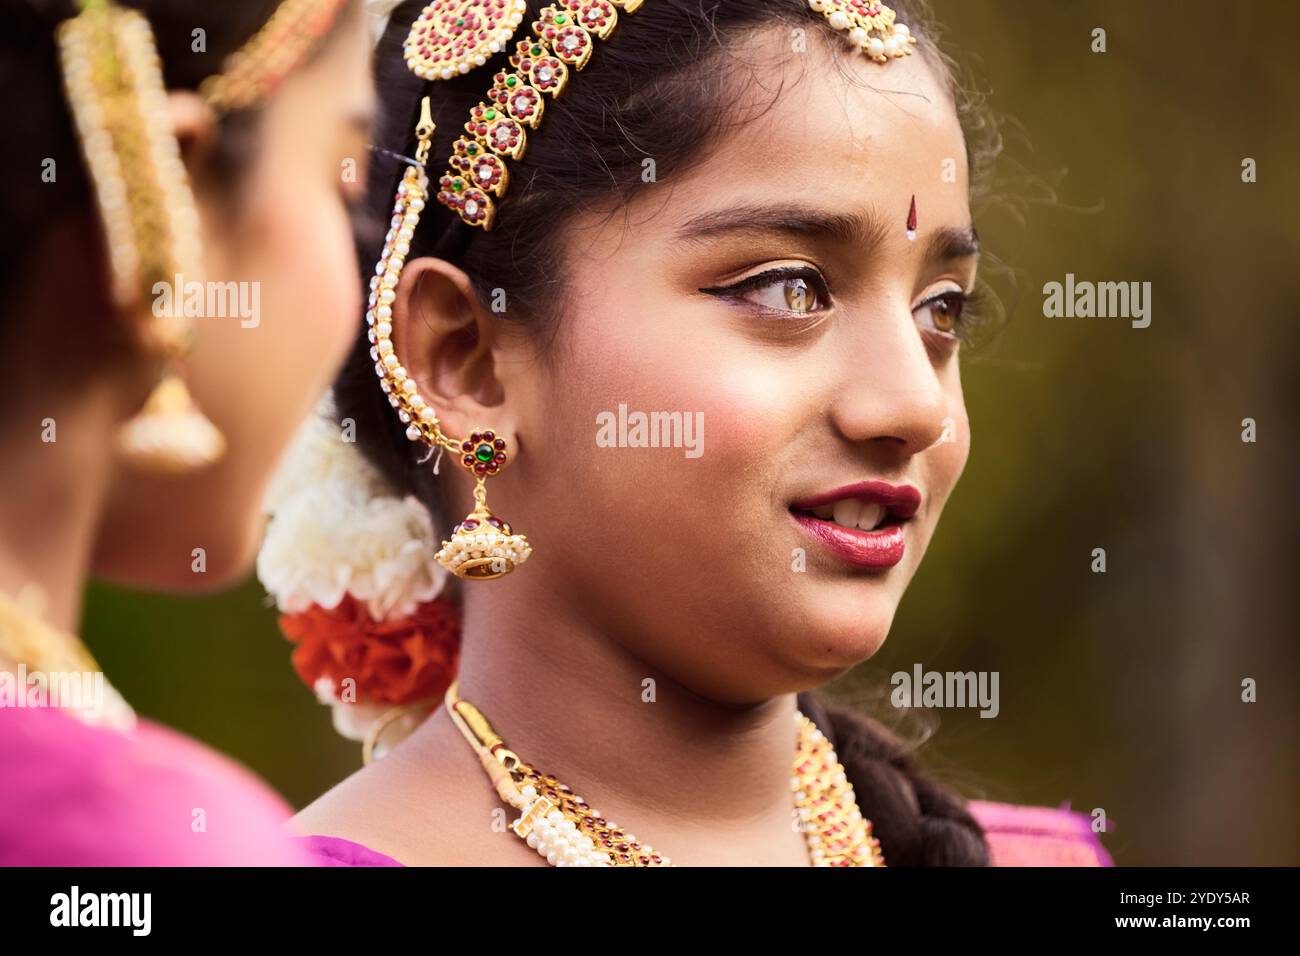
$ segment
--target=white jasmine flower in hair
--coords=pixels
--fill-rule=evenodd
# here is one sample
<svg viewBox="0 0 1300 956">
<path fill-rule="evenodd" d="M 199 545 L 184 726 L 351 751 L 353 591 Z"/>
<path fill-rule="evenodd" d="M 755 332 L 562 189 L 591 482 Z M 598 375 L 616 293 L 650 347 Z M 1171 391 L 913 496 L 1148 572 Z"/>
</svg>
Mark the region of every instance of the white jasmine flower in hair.
<svg viewBox="0 0 1300 956">
<path fill-rule="evenodd" d="M 363 741 L 370 728 L 392 705 L 362 703 L 340 700 L 334 682 L 328 677 L 321 677 L 315 683 L 313 689 L 319 702 L 332 707 L 332 718 L 335 731 L 348 740 Z"/>
<path fill-rule="evenodd" d="M 417 710 L 391 717 L 394 705 L 340 701 L 337 696 L 333 681 L 324 676 L 316 682 L 314 689 L 319 702 L 330 707 L 333 727 L 345 739 L 363 743 L 379 722 L 388 718 L 389 722 L 375 745 L 373 757 L 380 758 L 397 742 L 407 737 L 428 715 Z"/>
<path fill-rule="evenodd" d="M 328 400 L 304 424 L 266 494 L 265 505 L 271 516 L 257 563 L 257 574 L 283 614 L 282 629 L 295 644 L 294 667 L 331 709 L 335 730 L 352 740 L 363 740 L 383 722 L 382 734 L 373 743 L 372 756 L 379 756 L 410 732 L 426 716 L 417 708 L 406 713 L 376 699 L 405 702 L 413 697 L 439 693 L 440 679 L 450 680 L 458 654 L 459 628 L 451 606 L 438 599 L 449 573 L 434 558 L 439 546 L 429 511 L 415 496 L 399 496 L 378 471 L 345 436 Z M 333 676 L 315 676 L 333 667 L 363 683 L 363 701 L 339 700 Z"/>
<path fill-rule="evenodd" d="M 347 592 L 365 605 L 372 618 L 379 621 L 411 614 L 419 604 L 438 596 L 448 573 L 433 559 L 438 547 L 428 510 L 416 498 L 372 497 L 367 489 L 332 480 L 304 488 L 280 507 L 270 522 L 257 565 L 258 576 L 283 613 L 300 613 L 314 604 L 324 608 L 335 608 Z"/>
</svg>

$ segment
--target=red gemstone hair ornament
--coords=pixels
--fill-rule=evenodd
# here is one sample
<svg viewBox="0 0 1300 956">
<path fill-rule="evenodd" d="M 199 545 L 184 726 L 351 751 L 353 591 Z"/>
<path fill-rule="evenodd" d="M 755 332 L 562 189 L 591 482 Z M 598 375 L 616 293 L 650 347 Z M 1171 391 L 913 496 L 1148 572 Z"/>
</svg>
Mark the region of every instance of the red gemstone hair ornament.
<svg viewBox="0 0 1300 956">
<path fill-rule="evenodd" d="M 437 200 L 458 214 L 464 223 L 490 230 L 496 213 L 495 200 L 505 193 L 509 180 L 504 160 L 522 158 L 527 144 L 526 130 L 537 128 L 545 111 L 546 97 L 559 98 L 573 72 L 582 70 L 591 57 L 596 40 L 608 39 L 618 21 L 619 11 L 631 15 L 644 0 L 559 0 L 541 9 L 528 38 L 519 41 L 509 59 L 510 69 L 498 70 L 484 99 L 471 110 L 462 137 L 455 140 L 447 169 L 438 180 Z M 526 9 L 523 0 L 433 0 L 413 25 L 404 46 L 406 59 L 414 73 L 427 79 L 449 78 L 486 62 L 488 56 L 505 48 Z"/>
</svg>

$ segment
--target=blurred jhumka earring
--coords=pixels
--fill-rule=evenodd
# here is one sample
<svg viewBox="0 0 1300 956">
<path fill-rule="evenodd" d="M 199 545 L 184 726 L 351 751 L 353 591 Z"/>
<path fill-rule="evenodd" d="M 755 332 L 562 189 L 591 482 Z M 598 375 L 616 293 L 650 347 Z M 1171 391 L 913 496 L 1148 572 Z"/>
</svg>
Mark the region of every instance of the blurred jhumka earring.
<svg viewBox="0 0 1300 956">
<path fill-rule="evenodd" d="M 171 122 L 160 62 L 150 24 L 142 14 L 107 0 L 82 0 L 82 12 L 59 25 L 57 39 L 67 95 L 105 234 L 113 302 L 124 314 L 141 318 L 160 285 L 169 286 L 178 276 L 201 274 L 200 226 L 194 199 Z M 211 465 L 225 452 L 225 438 L 196 406 L 180 373 L 180 362 L 193 344 L 194 326 L 181 303 L 181 289 L 174 289 L 176 308 L 156 310 L 140 324 L 145 347 L 162 358 L 163 375 L 141 410 L 120 429 L 116 442 L 119 453 L 129 462 L 150 471 L 180 473 Z M 206 79 L 199 92 L 216 113 L 247 107 L 275 88 L 307 55 L 332 24 L 343 0 L 285 0 L 260 31 L 225 63 L 228 72 Z"/>
<path fill-rule="evenodd" d="M 85 0 L 82 12 L 59 26 L 57 36 L 67 93 L 105 233 L 113 302 L 125 313 L 138 316 L 147 309 L 155 283 L 171 283 L 177 274 L 197 275 L 200 256 L 198 216 L 170 120 L 159 60 L 149 24 L 143 15 L 105 0 Z M 224 438 L 194 404 L 176 366 L 191 344 L 192 326 L 181 310 L 153 316 L 142 329 L 147 348 L 160 354 L 164 363 L 162 378 L 140 412 L 123 426 L 117 437 L 117 449 L 128 461 L 151 470 L 181 472 L 211 464 L 224 453 Z"/>
<path fill-rule="evenodd" d="M 875 0 L 808 0 L 811 9 L 824 15 L 832 28 L 846 32 L 851 43 L 862 50 L 870 58 L 880 63 L 886 63 L 889 59 L 910 55 L 915 41 L 906 25 L 896 22 L 896 14 L 893 9 Z"/>
</svg>

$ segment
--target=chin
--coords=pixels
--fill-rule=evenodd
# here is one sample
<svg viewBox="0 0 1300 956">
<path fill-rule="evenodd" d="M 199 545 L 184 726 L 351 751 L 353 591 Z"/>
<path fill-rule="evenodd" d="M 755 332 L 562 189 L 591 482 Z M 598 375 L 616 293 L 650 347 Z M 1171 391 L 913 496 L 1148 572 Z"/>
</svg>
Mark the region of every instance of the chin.
<svg viewBox="0 0 1300 956">
<path fill-rule="evenodd" d="M 797 619 L 800 623 L 792 637 L 787 636 L 787 647 L 797 654 L 802 669 L 822 675 L 824 679 L 831 679 L 871 658 L 883 645 L 888 635 L 897 606 L 897 599 L 879 583 L 856 580 L 837 587 L 833 592 L 805 607 Z"/>
<path fill-rule="evenodd" d="M 209 520 L 201 524 L 165 525 L 152 529 L 152 534 L 141 533 L 133 536 L 114 535 L 99 542 L 92 568 L 95 577 L 123 586 L 142 590 L 175 593 L 202 594 L 231 587 L 242 582 L 251 571 L 255 561 L 261 528 L 260 521 L 238 522 L 213 522 Z M 201 557 L 194 554 L 195 548 L 202 548 L 202 571 L 196 569 Z"/>
</svg>

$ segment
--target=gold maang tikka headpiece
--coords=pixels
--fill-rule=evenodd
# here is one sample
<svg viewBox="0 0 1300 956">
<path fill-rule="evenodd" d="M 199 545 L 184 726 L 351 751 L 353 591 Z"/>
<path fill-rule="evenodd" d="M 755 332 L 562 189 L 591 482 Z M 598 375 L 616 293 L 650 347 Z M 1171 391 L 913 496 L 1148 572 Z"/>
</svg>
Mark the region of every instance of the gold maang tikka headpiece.
<svg viewBox="0 0 1300 956">
<path fill-rule="evenodd" d="M 607 39 L 617 25 L 619 9 L 630 15 L 642 6 L 644 0 L 563 0 L 542 8 L 532 26 L 532 36 L 519 42 L 509 60 L 512 70 L 498 70 L 486 98 L 472 109 L 462 137 L 455 140 L 447 171 L 439 178 L 437 200 L 452 209 L 469 225 L 490 229 L 496 213 L 492 196 L 502 197 L 509 182 L 504 158 L 521 159 L 526 147 L 526 127 L 537 128 L 543 115 L 546 93 L 557 99 L 568 82 L 570 66 L 579 71 L 589 62 L 596 39 Z M 404 45 L 405 59 L 413 72 L 427 79 L 446 79 L 486 62 L 486 51 L 498 52 L 506 46 L 526 7 L 523 0 L 485 0 L 466 2 L 433 0 L 412 27 Z"/>
<path fill-rule="evenodd" d="M 82 0 L 82 12 L 58 26 L 57 38 L 67 94 L 105 234 L 113 304 L 128 314 L 139 314 L 153 298 L 156 284 L 171 284 L 178 275 L 199 275 L 202 260 L 197 209 L 171 123 L 159 55 L 146 16 L 108 0 Z M 117 437 L 117 448 L 127 461 L 152 471 L 182 472 L 212 464 L 224 453 L 225 441 L 218 429 L 197 409 L 179 370 L 180 361 L 194 343 L 193 319 L 184 313 L 181 290 L 175 290 L 171 315 L 155 315 L 142 327 L 147 346 L 164 358 L 164 374 L 140 412 L 123 426 Z M 226 61 L 226 72 L 205 81 L 199 93 L 217 114 L 253 105 L 302 62 L 331 25 L 344 0 L 285 0 L 260 31 Z"/>
<path fill-rule="evenodd" d="M 434 128 L 427 96 L 421 103 L 415 163 L 408 167 L 399 185 L 388 235 L 371 283 L 367 319 L 372 358 L 382 387 L 406 428 L 407 438 L 450 453 L 475 477 L 475 509 L 454 527 L 435 559 L 462 578 L 492 579 L 510 572 L 532 554 L 527 540 L 489 510 L 486 503 L 486 479 L 500 473 L 511 459 L 506 440 L 489 428 L 478 428 L 463 440 L 444 435 L 436 414 L 398 359 L 392 341 L 392 305 L 403 265 L 430 191 L 426 165 Z M 498 71 L 485 98 L 471 110 L 463 135 L 454 141 L 446 172 L 439 179 L 436 198 L 469 225 L 490 230 L 496 213 L 493 197 L 501 198 L 509 182 L 504 158 L 521 159 L 526 146 L 526 127 L 537 128 L 543 114 L 546 93 L 558 98 L 567 85 L 570 67 L 579 72 L 589 62 L 596 39 L 607 39 L 616 26 L 619 10 L 631 15 L 644 0 L 561 0 L 540 10 L 530 37 L 517 43 L 508 70 Z M 410 29 L 402 49 L 410 71 L 429 81 L 451 78 L 474 69 L 507 47 L 526 11 L 525 0 L 431 0 Z M 913 40 L 888 7 L 859 0 L 808 0 L 813 11 L 824 13 L 833 28 L 848 30 L 851 41 L 880 62 L 910 53 Z"/>
</svg>

